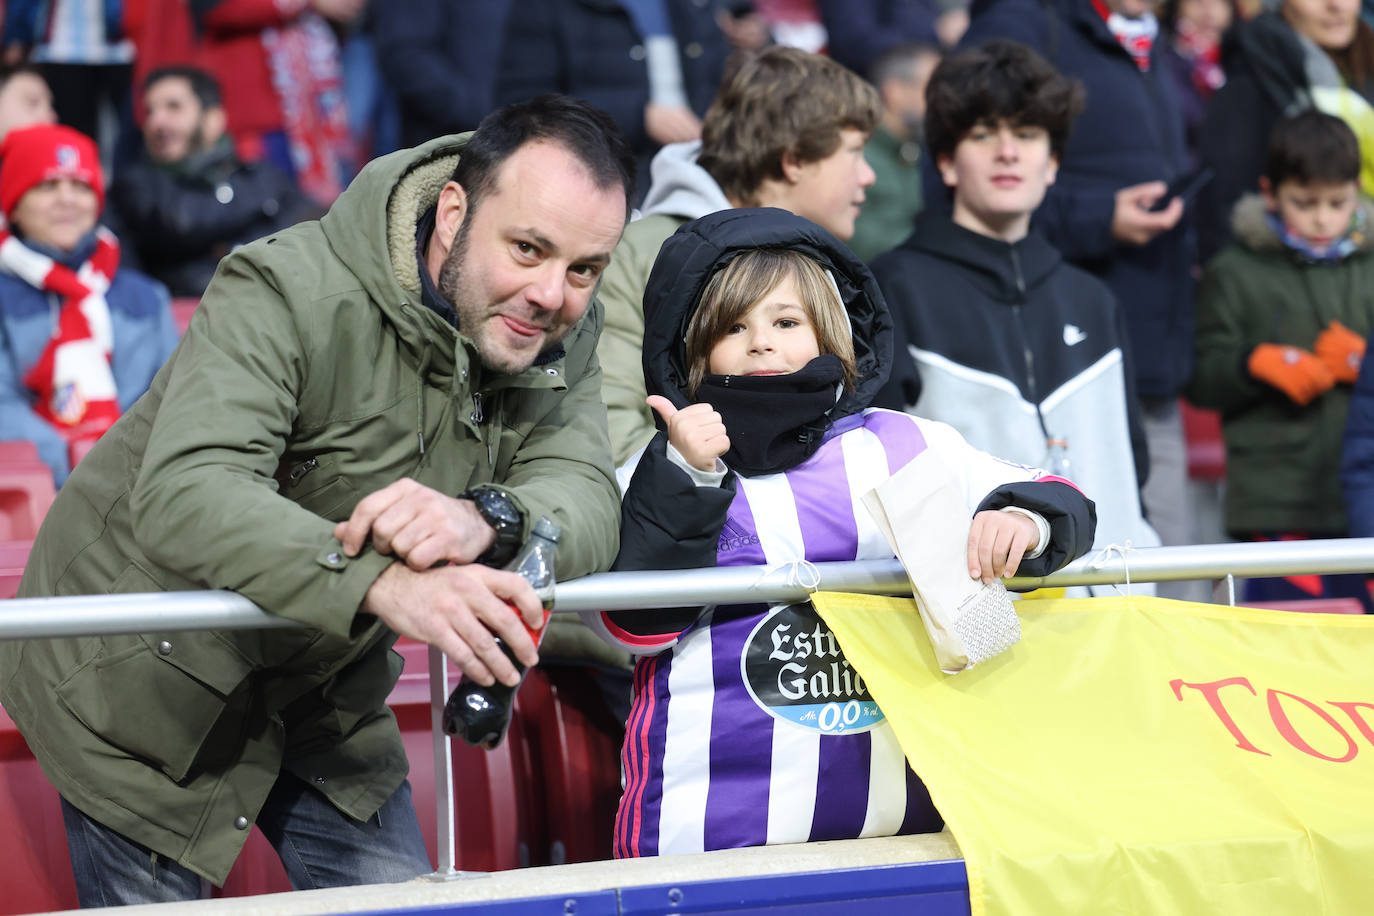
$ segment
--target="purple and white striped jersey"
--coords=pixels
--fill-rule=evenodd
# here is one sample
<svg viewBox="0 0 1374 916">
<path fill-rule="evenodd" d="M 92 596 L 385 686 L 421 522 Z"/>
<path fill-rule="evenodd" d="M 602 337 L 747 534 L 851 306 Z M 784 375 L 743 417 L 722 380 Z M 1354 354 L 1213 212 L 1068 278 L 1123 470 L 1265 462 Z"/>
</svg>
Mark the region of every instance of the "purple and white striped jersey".
<svg viewBox="0 0 1374 916">
<path fill-rule="evenodd" d="M 607 633 L 639 656 L 623 754 L 625 789 L 617 817 L 615 851 L 618 857 L 686 853 L 732 847 L 902 834 L 938 829 L 940 822 L 921 783 L 909 770 L 892 728 L 810 602 L 788 606 L 745 605 L 713 608 L 681 633 L 650 637 L 630 635 L 602 615 Z M 960 475 L 970 513 L 1000 484 L 1041 479 L 1044 472 L 1000 460 L 969 446 L 953 427 L 898 412 L 873 409 L 838 420 L 815 455 L 789 471 L 739 480 L 717 547 L 718 566 L 892 558 L 893 552 L 861 503 L 864 494 L 929 447 Z"/>
</svg>

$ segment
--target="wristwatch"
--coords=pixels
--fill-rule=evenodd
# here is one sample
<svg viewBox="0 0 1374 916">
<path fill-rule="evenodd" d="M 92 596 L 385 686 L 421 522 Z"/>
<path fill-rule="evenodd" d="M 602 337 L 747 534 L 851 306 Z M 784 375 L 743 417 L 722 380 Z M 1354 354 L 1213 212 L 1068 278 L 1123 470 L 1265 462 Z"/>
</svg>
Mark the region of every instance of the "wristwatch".
<svg viewBox="0 0 1374 916">
<path fill-rule="evenodd" d="M 495 532 L 495 539 L 487 551 L 477 558 L 477 562 L 492 567 L 503 567 L 515 556 L 521 544 L 524 525 L 524 514 L 506 490 L 490 484 L 469 488 L 458 498 L 471 500 L 481 516 Z"/>
</svg>

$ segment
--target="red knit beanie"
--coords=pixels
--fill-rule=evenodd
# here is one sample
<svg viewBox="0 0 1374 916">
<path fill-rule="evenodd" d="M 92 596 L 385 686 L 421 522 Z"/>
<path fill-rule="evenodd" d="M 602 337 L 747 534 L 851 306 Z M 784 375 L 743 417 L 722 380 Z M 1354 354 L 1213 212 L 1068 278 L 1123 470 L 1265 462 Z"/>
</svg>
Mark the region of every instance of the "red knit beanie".
<svg viewBox="0 0 1374 916">
<path fill-rule="evenodd" d="M 103 211 L 105 190 L 103 176 L 96 144 L 82 133 L 63 125 L 38 125 L 10 131 L 0 148 L 0 210 L 8 220 L 23 195 L 40 182 L 61 178 L 69 178 L 84 183 L 94 191 L 97 199 L 97 212 Z"/>
</svg>

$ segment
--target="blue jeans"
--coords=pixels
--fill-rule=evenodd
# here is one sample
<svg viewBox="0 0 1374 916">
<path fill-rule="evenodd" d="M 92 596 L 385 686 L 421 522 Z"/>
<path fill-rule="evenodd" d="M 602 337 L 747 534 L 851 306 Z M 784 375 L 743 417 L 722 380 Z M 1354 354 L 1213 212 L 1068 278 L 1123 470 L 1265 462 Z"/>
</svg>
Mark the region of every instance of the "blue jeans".
<svg viewBox="0 0 1374 916">
<path fill-rule="evenodd" d="M 258 817 L 257 824 L 277 852 L 295 890 L 404 881 L 433 871 L 412 804 L 407 780 L 368 822 L 357 822 L 335 808 L 324 796 L 293 775 L 281 773 Z M 191 900 L 207 896 L 208 887 L 199 875 L 96 822 L 62 798 L 62 809 L 79 901 L 82 908 Z"/>
</svg>

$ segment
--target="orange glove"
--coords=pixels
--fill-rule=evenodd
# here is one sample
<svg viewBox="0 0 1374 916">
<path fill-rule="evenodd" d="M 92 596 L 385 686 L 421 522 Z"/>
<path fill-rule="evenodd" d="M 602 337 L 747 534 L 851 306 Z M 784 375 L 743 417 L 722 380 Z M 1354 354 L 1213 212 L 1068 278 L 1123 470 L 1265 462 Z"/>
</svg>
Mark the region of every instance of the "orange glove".
<svg viewBox="0 0 1374 916">
<path fill-rule="evenodd" d="M 1314 344 L 1313 351 L 1325 364 L 1337 382 L 1352 384 L 1356 381 L 1366 349 L 1366 340 L 1334 319 L 1317 338 Z"/>
<path fill-rule="evenodd" d="M 1297 347 L 1267 343 L 1256 346 L 1247 361 L 1248 368 L 1252 376 L 1277 388 L 1299 406 L 1305 406 L 1318 396 L 1334 386 L 1335 378 L 1324 362 L 1312 353 Z"/>
</svg>

